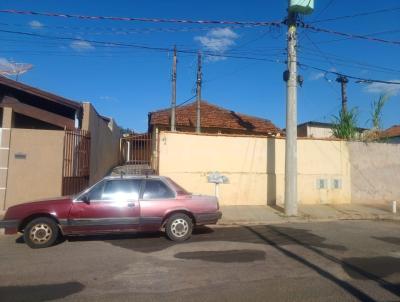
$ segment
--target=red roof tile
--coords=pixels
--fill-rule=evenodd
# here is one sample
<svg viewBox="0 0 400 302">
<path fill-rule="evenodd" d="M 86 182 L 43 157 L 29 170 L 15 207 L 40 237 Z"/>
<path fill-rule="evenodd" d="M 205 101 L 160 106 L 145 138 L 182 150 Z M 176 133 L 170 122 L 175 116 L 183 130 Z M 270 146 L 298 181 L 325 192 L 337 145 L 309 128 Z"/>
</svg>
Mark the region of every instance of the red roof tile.
<svg viewBox="0 0 400 302">
<path fill-rule="evenodd" d="M 381 135 L 383 137 L 387 137 L 387 138 L 391 137 L 395 137 L 400 136 L 400 125 L 395 125 L 391 127 L 382 132 Z"/>
<path fill-rule="evenodd" d="M 281 130 L 278 128 L 269 120 L 242 114 L 211 104 L 205 101 L 201 101 L 201 128 L 212 128 L 218 130 L 229 130 L 239 132 L 251 132 L 255 134 L 274 134 L 281 133 Z M 196 102 L 176 108 L 176 127 L 189 127 L 194 129 L 196 124 Z M 150 125 L 166 126 L 170 126 L 170 108 L 149 113 L 149 121 Z"/>
</svg>

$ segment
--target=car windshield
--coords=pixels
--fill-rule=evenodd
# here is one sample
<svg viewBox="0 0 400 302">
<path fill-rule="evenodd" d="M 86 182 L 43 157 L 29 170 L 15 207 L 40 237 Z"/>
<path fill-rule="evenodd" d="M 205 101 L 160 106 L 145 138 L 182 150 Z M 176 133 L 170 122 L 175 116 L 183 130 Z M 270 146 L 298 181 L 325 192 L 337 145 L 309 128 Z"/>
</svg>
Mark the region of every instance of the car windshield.
<svg viewBox="0 0 400 302">
<path fill-rule="evenodd" d="M 171 179 L 170 178 L 166 178 L 168 181 L 173 187 L 179 196 L 180 195 L 190 195 L 191 193 L 186 190 Z"/>
</svg>

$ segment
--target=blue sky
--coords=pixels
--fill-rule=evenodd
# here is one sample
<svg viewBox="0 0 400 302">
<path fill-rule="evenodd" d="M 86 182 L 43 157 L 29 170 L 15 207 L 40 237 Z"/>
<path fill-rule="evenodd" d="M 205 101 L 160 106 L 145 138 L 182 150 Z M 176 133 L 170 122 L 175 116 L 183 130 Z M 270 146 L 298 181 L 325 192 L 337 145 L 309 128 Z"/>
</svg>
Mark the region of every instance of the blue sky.
<svg viewBox="0 0 400 302">
<path fill-rule="evenodd" d="M 169 48 L 176 44 L 179 49 L 206 50 L 239 56 L 262 57 L 276 62 L 256 61 L 230 58 L 217 60 L 210 57 L 205 59 L 203 71 L 203 99 L 238 112 L 270 119 L 279 127 L 285 127 L 285 84 L 281 78 L 286 65 L 275 61 L 285 61 L 285 27 L 272 29 L 263 27 L 242 28 L 222 26 L 159 24 L 110 21 L 94 21 L 34 16 L 0 14 L 0 30 L 28 32 L 42 35 L 127 43 Z M 0 68 L 14 62 L 32 64 L 33 68 L 19 78 L 23 82 L 53 92 L 74 100 L 92 102 L 100 113 L 115 118 L 118 124 L 139 131 L 147 131 L 147 112 L 170 106 L 171 89 L 171 54 L 134 48 L 108 47 L 80 41 L 47 39 L 0 32 Z M 287 1 L 240 0 L 170 1 L 36 1 L 3 1 L 0 5 L 0 9 L 9 9 L 89 15 L 217 20 L 260 21 L 282 20 L 286 14 Z M 400 80 L 400 62 L 398 55 L 400 46 L 342 38 L 328 34 L 299 30 L 299 62 L 360 77 L 388 80 Z M 340 107 L 340 88 L 333 75 L 326 75 L 310 69 L 303 68 L 298 70 L 305 80 L 303 87 L 298 90 L 298 123 L 312 120 L 330 122 Z M 359 84 L 351 81 L 348 86 L 349 107 L 358 107 L 360 127 L 368 126 L 372 100 L 376 100 L 381 92 L 390 92 L 392 96 L 383 110 L 384 128 L 400 123 L 400 86 Z M 319 27 L 357 34 L 379 33 L 375 37 L 391 40 L 400 40 L 400 10 L 389 12 L 314 24 Z M 304 17 L 305 22 L 377 10 L 399 6 L 398 0 L 367 1 L 315 0 L 315 13 Z M 196 64 L 196 55 L 180 54 L 178 60 L 177 103 L 181 102 L 194 95 Z"/>
</svg>

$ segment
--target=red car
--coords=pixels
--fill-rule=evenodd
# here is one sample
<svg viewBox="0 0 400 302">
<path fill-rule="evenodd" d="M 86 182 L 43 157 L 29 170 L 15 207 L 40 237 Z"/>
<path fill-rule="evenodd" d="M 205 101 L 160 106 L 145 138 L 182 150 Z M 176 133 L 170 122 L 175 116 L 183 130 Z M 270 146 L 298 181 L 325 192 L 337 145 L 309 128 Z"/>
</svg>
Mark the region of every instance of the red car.
<svg viewBox="0 0 400 302">
<path fill-rule="evenodd" d="M 212 196 L 193 195 L 189 193 L 169 178 L 157 176 L 132 176 L 118 177 L 112 176 L 103 179 L 85 191 L 73 197 L 65 197 L 22 204 L 10 207 L 5 214 L 4 220 L 0 221 L 0 228 L 5 228 L 5 234 L 14 234 L 22 231 L 25 242 L 32 248 L 42 248 L 52 246 L 60 235 L 76 235 L 165 230 L 166 235 L 173 241 L 183 241 L 190 238 L 194 225 L 215 224 L 222 217 L 217 198 Z"/>
</svg>

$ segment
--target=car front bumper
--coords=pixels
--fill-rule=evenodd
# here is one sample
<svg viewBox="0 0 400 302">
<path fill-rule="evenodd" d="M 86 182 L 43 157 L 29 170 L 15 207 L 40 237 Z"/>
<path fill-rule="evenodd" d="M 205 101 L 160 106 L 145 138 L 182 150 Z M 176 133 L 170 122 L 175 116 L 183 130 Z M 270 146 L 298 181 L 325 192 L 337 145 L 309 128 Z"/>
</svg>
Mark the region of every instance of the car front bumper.
<svg viewBox="0 0 400 302">
<path fill-rule="evenodd" d="M 209 213 L 205 213 L 197 214 L 195 215 L 196 225 L 215 224 L 216 224 L 219 219 L 221 219 L 222 215 L 222 212 L 218 211 L 217 212 Z"/>
<path fill-rule="evenodd" d="M 14 234 L 18 232 L 18 230 L 19 220 L 0 220 L 0 229 L 3 228 L 5 229 L 5 234 Z"/>
</svg>

